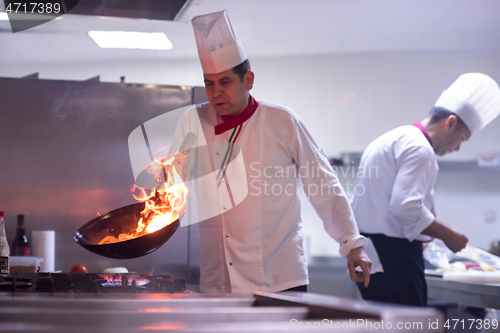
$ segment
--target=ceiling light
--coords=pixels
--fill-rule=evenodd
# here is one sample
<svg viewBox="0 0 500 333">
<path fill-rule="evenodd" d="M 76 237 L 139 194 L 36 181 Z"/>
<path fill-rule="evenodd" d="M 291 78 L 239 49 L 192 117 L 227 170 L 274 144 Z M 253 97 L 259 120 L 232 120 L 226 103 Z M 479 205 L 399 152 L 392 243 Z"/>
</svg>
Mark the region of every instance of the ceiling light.
<svg viewBox="0 0 500 333">
<path fill-rule="evenodd" d="M 173 45 L 164 33 L 125 32 L 123 31 L 89 31 L 89 36 L 102 48 L 114 48 L 137 49 L 165 50 L 172 49 Z"/>
</svg>

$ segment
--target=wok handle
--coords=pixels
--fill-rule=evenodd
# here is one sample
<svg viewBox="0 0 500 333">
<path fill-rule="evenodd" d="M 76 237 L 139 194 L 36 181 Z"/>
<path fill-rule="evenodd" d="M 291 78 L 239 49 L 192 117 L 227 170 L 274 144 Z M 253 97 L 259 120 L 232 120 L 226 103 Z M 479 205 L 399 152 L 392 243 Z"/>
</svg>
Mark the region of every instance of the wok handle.
<svg viewBox="0 0 500 333">
<path fill-rule="evenodd" d="M 178 151 L 179 152 L 184 152 L 189 153 L 189 152 L 193 147 L 196 142 L 197 138 L 197 136 L 195 133 L 191 132 L 189 132 L 184 139 Z"/>
<path fill-rule="evenodd" d="M 179 149 L 178 149 L 177 153 L 185 153 L 189 155 L 190 150 L 191 150 L 196 142 L 197 138 L 196 134 L 192 132 L 189 132 L 184 139 Z M 168 157 L 162 160 L 162 170 L 165 183 L 168 179 L 167 173 L 165 169 L 165 165 L 163 163 Z"/>
</svg>

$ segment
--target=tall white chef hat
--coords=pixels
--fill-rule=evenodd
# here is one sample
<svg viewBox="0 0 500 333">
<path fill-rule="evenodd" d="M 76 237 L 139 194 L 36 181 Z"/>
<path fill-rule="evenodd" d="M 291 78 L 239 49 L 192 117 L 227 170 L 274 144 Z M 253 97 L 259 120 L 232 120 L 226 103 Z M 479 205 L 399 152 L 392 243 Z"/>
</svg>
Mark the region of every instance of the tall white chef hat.
<svg viewBox="0 0 500 333">
<path fill-rule="evenodd" d="M 443 107 L 453 112 L 463 120 L 470 130 L 472 134 L 477 133 L 500 114 L 500 89 L 497 83 L 493 79 L 486 75 L 481 73 L 468 73 L 462 75 L 446 90 L 441 95 L 435 104 L 435 106 Z"/>
<path fill-rule="evenodd" d="M 194 17 L 191 22 L 194 30 L 199 56 L 204 74 L 216 74 L 232 68 L 240 64 L 247 59 L 245 52 L 237 35 L 232 25 L 227 10 Z"/>
</svg>

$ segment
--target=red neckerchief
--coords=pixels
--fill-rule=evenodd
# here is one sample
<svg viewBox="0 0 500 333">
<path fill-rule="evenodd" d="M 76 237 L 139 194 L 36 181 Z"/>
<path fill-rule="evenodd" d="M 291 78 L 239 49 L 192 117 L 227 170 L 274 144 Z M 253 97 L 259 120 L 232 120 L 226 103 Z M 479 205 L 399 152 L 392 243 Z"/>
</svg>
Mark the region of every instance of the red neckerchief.
<svg viewBox="0 0 500 333">
<path fill-rule="evenodd" d="M 250 97 L 250 102 L 248 106 L 241 112 L 237 116 L 225 115 L 221 115 L 222 120 L 224 121 L 223 123 L 215 126 L 215 135 L 219 135 L 242 124 L 252 116 L 256 110 L 259 104 L 251 95 Z"/>
<path fill-rule="evenodd" d="M 428 141 L 431 145 L 432 147 L 432 142 L 430 137 L 427 131 L 422 125 L 420 122 L 416 122 L 412 124 L 412 125 L 420 129 Z"/>
</svg>

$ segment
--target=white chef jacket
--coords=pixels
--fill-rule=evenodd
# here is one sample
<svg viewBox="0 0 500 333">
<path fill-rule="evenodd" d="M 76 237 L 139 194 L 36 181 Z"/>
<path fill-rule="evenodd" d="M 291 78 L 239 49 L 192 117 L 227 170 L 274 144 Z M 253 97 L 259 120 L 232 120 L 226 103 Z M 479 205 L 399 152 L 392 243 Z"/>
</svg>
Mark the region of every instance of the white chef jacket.
<svg viewBox="0 0 500 333">
<path fill-rule="evenodd" d="M 290 109 L 260 102 L 252 115 L 247 112 L 250 106 L 231 120 L 232 124 L 241 128 L 235 143 L 240 148 L 244 163 L 248 193 L 242 202 L 226 211 L 227 189 L 224 185 L 217 188 L 221 214 L 199 222 L 201 247 L 200 267 L 201 271 L 200 290 L 206 293 L 217 293 L 226 292 L 249 293 L 257 290 L 261 291 L 274 292 L 309 283 L 303 244 L 304 231 L 300 214 L 300 203 L 297 193 L 299 186 L 304 186 L 304 190 L 324 224 L 326 232 L 340 244 L 340 254 L 346 258 L 352 248 L 364 246 L 366 241 L 359 233 L 348 200 L 325 155 L 312 138 L 302 121 Z M 198 117 L 204 134 L 198 145 L 214 142 L 228 142 L 234 128 L 216 135 L 214 128 L 224 122 L 208 102 L 189 109 L 180 121 L 176 137 L 182 137 L 189 130 L 185 124 L 194 124 L 193 119 Z M 211 155 L 214 160 L 223 156 L 212 150 Z M 230 188 L 231 182 L 230 176 L 226 185 Z M 258 105 L 253 98 L 251 104 Z M 303 176 L 297 177 L 299 170 Z M 323 195 L 314 193 L 323 191 Z"/>
<path fill-rule="evenodd" d="M 359 229 L 366 233 L 380 233 L 390 237 L 405 238 L 410 241 L 417 240 L 429 240 L 429 237 L 421 234 L 435 219 L 434 202 L 434 189 L 439 169 L 434 151 L 430 143 L 421 130 L 412 124 L 396 128 L 384 134 L 369 144 L 363 154 L 361 159 L 352 207 Z"/>
</svg>

